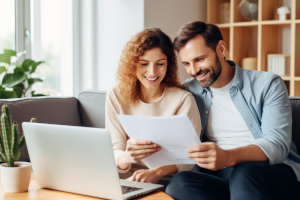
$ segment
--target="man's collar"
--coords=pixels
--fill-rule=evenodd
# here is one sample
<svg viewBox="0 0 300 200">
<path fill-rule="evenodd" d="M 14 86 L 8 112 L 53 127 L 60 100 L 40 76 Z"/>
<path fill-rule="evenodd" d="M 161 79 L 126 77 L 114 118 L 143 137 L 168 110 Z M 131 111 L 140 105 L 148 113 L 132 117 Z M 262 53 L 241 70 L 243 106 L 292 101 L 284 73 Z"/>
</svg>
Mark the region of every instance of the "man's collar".
<svg viewBox="0 0 300 200">
<path fill-rule="evenodd" d="M 233 78 L 232 86 L 231 87 L 235 86 L 236 87 L 240 90 L 242 87 L 243 83 L 242 80 L 243 82 L 242 70 L 236 63 L 230 60 L 227 60 L 228 64 L 234 68 L 235 68 L 235 74 Z M 205 91 L 209 91 L 209 89 L 205 88 L 204 88 L 198 83 L 196 79 L 195 80 L 199 85 L 201 89 L 200 92 L 202 95 L 204 92 Z"/>
<path fill-rule="evenodd" d="M 242 72 L 243 74 L 242 68 L 241 68 L 234 62 L 230 60 L 227 60 L 228 64 L 232 66 L 234 69 L 235 67 L 235 74 L 233 78 L 233 81 L 232 86 L 236 86 L 240 91 L 243 85 L 243 77 Z"/>
</svg>

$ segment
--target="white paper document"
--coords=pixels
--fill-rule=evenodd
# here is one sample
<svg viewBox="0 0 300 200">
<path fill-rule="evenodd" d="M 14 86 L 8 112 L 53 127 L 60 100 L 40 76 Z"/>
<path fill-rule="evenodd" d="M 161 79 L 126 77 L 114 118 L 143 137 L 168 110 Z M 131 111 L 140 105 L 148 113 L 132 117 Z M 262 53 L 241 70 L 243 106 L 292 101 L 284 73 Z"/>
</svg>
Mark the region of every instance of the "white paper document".
<svg viewBox="0 0 300 200">
<path fill-rule="evenodd" d="M 119 119 L 125 131 L 131 139 L 141 139 L 148 140 L 161 146 L 161 150 L 141 160 L 151 169 L 158 167 L 167 165 L 182 164 L 196 164 L 195 161 L 187 157 L 187 149 L 192 146 L 197 145 L 201 143 L 199 138 L 195 131 L 195 130 L 187 115 L 178 115 L 163 117 L 157 117 L 125 115 L 118 115 L 118 119 Z"/>
</svg>

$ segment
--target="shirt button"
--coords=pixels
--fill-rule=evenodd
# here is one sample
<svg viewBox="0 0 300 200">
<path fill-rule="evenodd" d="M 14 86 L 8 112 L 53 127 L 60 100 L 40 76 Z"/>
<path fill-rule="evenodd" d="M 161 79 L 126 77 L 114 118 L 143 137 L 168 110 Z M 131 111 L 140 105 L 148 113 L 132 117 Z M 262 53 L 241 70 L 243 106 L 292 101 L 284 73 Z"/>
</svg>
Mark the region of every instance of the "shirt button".
<svg viewBox="0 0 300 200">
<path fill-rule="evenodd" d="M 208 113 L 208 111 L 205 112 Z"/>
</svg>

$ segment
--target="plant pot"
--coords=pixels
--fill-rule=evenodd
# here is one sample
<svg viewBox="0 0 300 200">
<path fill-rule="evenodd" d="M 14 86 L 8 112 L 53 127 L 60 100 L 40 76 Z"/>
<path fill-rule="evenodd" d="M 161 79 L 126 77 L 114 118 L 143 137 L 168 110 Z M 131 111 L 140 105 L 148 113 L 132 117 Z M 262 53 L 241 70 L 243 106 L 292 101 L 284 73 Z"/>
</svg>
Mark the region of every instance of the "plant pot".
<svg viewBox="0 0 300 200">
<path fill-rule="evenodd" d="M 1 164 L 0 167 L 2 184 L 6 192 L 13 193 L 24 192 L 28 190 L 29 185 L 31 178 L 31 163 L 25 162 L 15 162 L 15 167 L 7 167 L 6 163 Z"/>
</svg>

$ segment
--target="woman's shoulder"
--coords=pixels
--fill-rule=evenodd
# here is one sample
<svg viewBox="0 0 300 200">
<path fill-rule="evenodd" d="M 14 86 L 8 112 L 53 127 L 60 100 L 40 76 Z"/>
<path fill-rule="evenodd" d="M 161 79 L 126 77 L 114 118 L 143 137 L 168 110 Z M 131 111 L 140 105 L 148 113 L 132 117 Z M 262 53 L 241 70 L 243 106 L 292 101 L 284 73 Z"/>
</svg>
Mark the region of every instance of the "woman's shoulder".
<svg viewBox="0 0 300 200">
<path fill-rule="evenodd" d="M 114 85 L 114 86 L 110 88 L 107 92 L 107 94 L 111 95 L 112 94 L 120 94 L 118 85 Z"/>
<path fill-rule="evenodd" d="M 113 86 L 111 89 L 110 88 L 107 92 L 107 96 L 110 100 L 115 101 L 119 101 L 120 97 L 120 93 L 118 85 Z"/>
<path fill-rule="evenodd" d="M 179 96 L 183 97 L 183 99 L 189 96 L 193 96 L 189 91 L 176 87 L 168 87 L 168 95 L 175 97 L 173 96 Z"/>
<path fill-rule="evenodd" d="M 169 87 L 167 91 L 168 95 L 167 94 L 166 102 L 168 102 L 168 105 L 173 104 L 173 106 L 177 105 L 177 109 L 180 108 L 181 112 L 181 114 L 187 114 L 183 112 L 187 112 L 190 108 L 196 109 L 197 105 L 196 101 L 194 97 L 190 92 L 180 88 L 173 87 Z"/>
<path fill-rule="evenodd" d="M 187 101 L 195 101 L 193 95 L 188 91 L 180 88 L 174 87 L 168 87 L 166 100 L 169 101 L 175 101 L 181 104 Z"/>
</svg>

